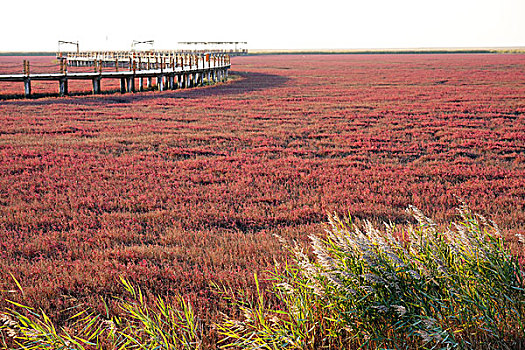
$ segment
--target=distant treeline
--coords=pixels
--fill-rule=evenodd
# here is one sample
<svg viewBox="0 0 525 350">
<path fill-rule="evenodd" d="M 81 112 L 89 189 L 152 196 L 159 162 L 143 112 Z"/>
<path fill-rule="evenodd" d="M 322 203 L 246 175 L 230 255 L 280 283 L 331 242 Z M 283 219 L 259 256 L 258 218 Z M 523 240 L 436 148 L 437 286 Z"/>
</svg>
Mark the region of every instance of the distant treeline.
<svg viewBox="0 0 525 350">
<path fill-rule="evenodd" d="M 326 50 L 271 50 L 249 51 L 249 55 L 269 55 L 292 54 L 302 54 L 300 55 L 309 54 L 521 54 L 525 53 L 525 48 L 513 48 L 505 49 L 433 49 L 395 50 Z"/>
</svg>

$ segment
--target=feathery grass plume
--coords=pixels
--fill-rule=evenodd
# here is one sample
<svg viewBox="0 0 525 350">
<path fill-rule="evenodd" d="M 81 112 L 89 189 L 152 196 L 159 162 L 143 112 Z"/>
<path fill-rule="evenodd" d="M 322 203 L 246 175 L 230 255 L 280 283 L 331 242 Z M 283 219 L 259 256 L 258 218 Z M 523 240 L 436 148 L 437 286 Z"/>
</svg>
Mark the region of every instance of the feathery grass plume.
<svg viewBox="0 0 525 350">
<path fill-rule="evenodd" d="M 414 206 L 406 209 L 418 222 L 403 229 L 386 223 L 384 232 L 367 222 L 361 225 L 354 224 L 349 217 L 342 219 L 335 215 L 329 217 L 325 238 L 311 236 L 314 263 L 300 248 L 291 249 L 294 263 L 274 272 L 272 292 L 282 301 L 282 309 L 267 310 L 261 300 L 259 304 L 238 304 L 244 314 L 258 315 L 240 320 L 228 319 L 217 327 L 225 337 L 223 347 L 276 349 L 361 348 L 430 348 L 434 349 L 467 348 L 511 348 L 523 343 L 525 338 L 525 276 L 516 257 L 508 251 L 498 227 L 481 216 L 472 214 L 465 204 L 459 208 L 459 220 L 442 229 Z"/>
</svg>

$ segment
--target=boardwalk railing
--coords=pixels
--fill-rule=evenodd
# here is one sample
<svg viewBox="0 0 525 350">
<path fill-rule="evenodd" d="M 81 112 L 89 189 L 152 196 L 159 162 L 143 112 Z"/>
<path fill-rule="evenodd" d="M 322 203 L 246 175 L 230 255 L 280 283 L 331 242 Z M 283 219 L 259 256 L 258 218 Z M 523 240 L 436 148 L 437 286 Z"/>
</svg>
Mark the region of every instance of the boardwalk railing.
<svg viewBox="0 0 525 350">
<path fill-rule="evenodd" d="M 101 80 L 106 79 L 120 79 L 120 91 L 123 93 L 136 91 L 135 81 L 138 77 L 140 91 L 145 90 L 144 81 L 148 89 L 153 88 L 153 79 L 155 79 L 158 90 L 185 88 L 226 80 L 230 66 L 230 55 L 219 53 L 188 53 L 172 51 L 152 52 L 116 51 L 114 52 L 95 52 L 61 53 L 57 54 L 60 72 L 56 73 L 30 73 L 30 61 L 24 61 L 22 74 L 16 74 L 0 75 L 0 81 L 19 82 L 24 82 L 24 93 L 26 97 L 31 96 L 31 81 L 48 80 L 59 82 L 59 94 L 63 96 L 68 94 L 68 80 L 91 80 L 94 94 L 101 93 Z M 68 67 L 94 67 L 92 72 L 68 72 Z M 114 67 L 111 71 L 103 71 L 103 67 Z"/>
</svg>

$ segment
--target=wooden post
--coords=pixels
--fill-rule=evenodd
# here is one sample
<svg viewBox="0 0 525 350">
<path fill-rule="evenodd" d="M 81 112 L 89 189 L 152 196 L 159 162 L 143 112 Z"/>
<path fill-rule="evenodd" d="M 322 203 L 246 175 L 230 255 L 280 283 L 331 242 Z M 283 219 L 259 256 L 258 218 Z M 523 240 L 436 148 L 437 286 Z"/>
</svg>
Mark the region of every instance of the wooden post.
<svg viewBox="0 0 525 350">
<path fill-rule="evenodd" d="M 68 93 L 68 80 L 65 76 L 64 78 L 59 79 L 59 95 L 62 96 L 66 96 Z"/>
<path fill-rule="evenodd" d="M 139 77 L 139 89 L 140 91 L 144 91 L 144 79 L 143 77 Z"/>
<path fill-rule="evenodd" d="M 164 91 L 164 84 L 163 80 L 164 76 L 162 75 L 158 75 L 157 78 L 157 83 L 159 91 Z"/>
<path fill-rule="evenodd" d="M 101 81 L 100 77 L 97 77 L 92 79 L 93 89 L 93 94 L 100 94 L 101 92 Z"/>
<path fill-rule="evenodd" d="M 121 78 L 120 81 L 120 91 L 123 95 L 126 91 L 126 78 Z"/>
<path fill-rule="evenodd" d="M 29 77 L 25 77 L 27 78 L 24 78 L 24 93 L 25 97 L 29 97 L 31 94 L 31 79 Z"/>
<path fill-rule="evenodd" d="M 130 92 L 135 92 L 135 80 L 133 75 L 132 77 L 130 77 L 126 78 L 127 91 Z"/>
<path fill-rule="evenodd" d="M 151 89 L 153 84 L 152 81 L 153 78 L 152 77 L 148 77 L 147 80 L 147 88 L 150 89 Z"/>
</svg>

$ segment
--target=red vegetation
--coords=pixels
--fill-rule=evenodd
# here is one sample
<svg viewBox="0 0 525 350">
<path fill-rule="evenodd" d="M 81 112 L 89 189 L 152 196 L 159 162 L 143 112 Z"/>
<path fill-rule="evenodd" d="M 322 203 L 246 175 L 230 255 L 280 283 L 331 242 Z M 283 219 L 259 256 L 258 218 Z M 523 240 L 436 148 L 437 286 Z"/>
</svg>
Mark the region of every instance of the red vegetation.
<svg viewBox="0 0 525 350">
<path fill-rule="evenodd" d="M 208 281 L 241 286 L 250 284 L 253 272 L 268 269 L 283 253 L 271 234 L 304 239 L 313 230 L 319 233 L 329 211 L 404 223 L 408 218 L 403 210 L 411 203 L 438 220 L 452 217 L 457 203 L 454 194 L 465 199 L 473 210 L 493 218 L 510 238 L 525 229 L 525 111 L 525 55 L 292 55 L 282 56 L 236 57 L 231 61 L 238 78 L 223 85 L 186 90 L 119 95 L 0 101 L 0 291 L 14 288 L 7 273 L 12 273 L 25 288 L 25 302 L 55 312 L 77 298 L 93 305 L 100 305 L 100 297 L 122 293 L 116 277 L 123 274 L 145 289 L 160 294 L 183 293 L 213 314 L 217 306 Z"/>
</svg>

